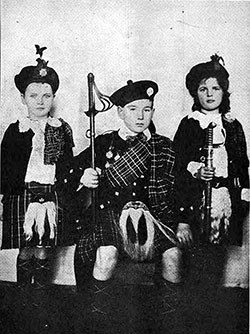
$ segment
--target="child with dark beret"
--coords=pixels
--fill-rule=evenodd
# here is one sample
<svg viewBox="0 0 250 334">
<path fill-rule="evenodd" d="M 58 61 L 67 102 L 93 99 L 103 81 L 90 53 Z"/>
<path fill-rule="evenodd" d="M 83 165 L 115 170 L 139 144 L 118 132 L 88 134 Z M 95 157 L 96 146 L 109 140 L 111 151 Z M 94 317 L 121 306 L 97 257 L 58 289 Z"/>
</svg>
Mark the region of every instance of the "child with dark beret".
<svg viewBox="0 0 250 334">
<path fill-rule="evenodd" d="M 223 59 L 217 55 L 213 55 L 210 61 L 195 65 L 186 76 L 186 86 L 193 99 L 192 112 L 181 120 L 174 138 L 174 147 L 176 154 L 176 181 L 175 185 L 177 197 L 176 201 L 180 225 L 177 236 L 181 244 L 188 247 L 192 246 L 204 251 L 203 262 L 203 269 L 197 267 L 199 260 L 195 264 L 198 271 L 191 277 L 198 279 L 203 273 L 207 278 L 206 283 L 219 284 L 225 259 L 225 246 L 229 244 L 242 245 L 242 224 L 247 212 L 247 202 L 249 194 L 249 178 L 248 171 L 249 161 L 247 155 L 245 135 L 241 123 L 230 114 L 229 74 L 222 63 Z M 209 196 L 207 190 L 209 185 L 211 192 L 211 200 L 207 200 Z M 208 155 L 208 145 L 210 139 L 211 154 Z M 209 220 L 204 219 L 210 210 Z M 193 264 L 198 259 L 194 258 Z"/>
<path fill-rule="evenodd" d="M 76 217 L 82 227 L 75 254 L 75 270 L 77 287 L 79 292 L 92 291 L 91 303 L 96 315 L 101 314 L 108 316 L 114 312 L 116 307 L 111 308 L 114 293 L 113 274 L 119 258 L 125 256 L 137 262 L 152 261 L 156 263 L 155 282 L 157 286 L 165 288 L 170 293 L 164 312 L 171 312 L 176 310 L 176 290 L 181 277 L 178 269 L 181 252 L 177 246 L 177 240 L 175 236 L 177 225 L 173 200 L 174 169 L 175 157 L 170 139 L 156 133 L 152 121 L 155 110 L 153 104 L 154 98 L 158 91 L 158 86 L 155 82 L 146 80 L 134 82 L 129 80 L 127 84 L 112 94 L 109 99 L 117 108 L 118 117 L 123 121 L 119 130 L 106 133 L 97 137 L 95 141 L 95 149 L 96 169 L 91 167 L 90 149 L 88 148 L 73 159 L 73 164 L 67 179 L 67 183 L 72 185 L 74 200 L 84 198 L 90 189 L 96 189 L 96 222 L 92 221 L 91 206 Z M 160 298 L 166 297 L 166 293 L 162 292 Z M 85 294 L 84 301 L 88 299 Z"/>
<path fill-rule="evenodd" d="M 22 103 L 27 107 L 27 114 L 8 127 L 4 134 L 1 145 L 1 192 L 3 196 L 3 232 L 2 249 L 20 248 L 16 264 L 17 272 L 17 285 L 22 288 L 32 285 L 36 288 L 45 288 L 49 282 L 49 257 L 51 250 L 54 246 L 64 244 L 63 237 L 64 228 L 63 211 L 60 194 L 63 184 L 63 176 L 67 163 L 73 156 L 72 146 L 74 146 L 71 126 L 61 118 L 52 117 L 51 113 L 56 91 L 59 86 L 59 77 L 55 70 L 48 66 L 48 62 L 41 58 L 46 47 L 42 48 L 36 45 L 38 57 L 36 66 L 26 66 L 14 78 L 15 84 L 21 95 Z"/>
</svg>

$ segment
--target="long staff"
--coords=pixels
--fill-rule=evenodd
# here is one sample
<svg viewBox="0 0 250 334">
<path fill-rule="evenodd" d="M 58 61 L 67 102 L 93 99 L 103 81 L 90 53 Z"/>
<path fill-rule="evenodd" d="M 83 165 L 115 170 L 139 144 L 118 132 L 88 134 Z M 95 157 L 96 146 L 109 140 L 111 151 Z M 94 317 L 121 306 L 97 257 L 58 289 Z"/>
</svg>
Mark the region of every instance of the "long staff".
<svg viewBox="0 0 250 334">
<path fill-rule="evenodd" d="M 95 117 L 99 111 L 100 112 L 106 111 L 109 109 L 113 106 L 108 96 L 101 93 L 98 89 L 95 83 L 94 79 L 94 75 L 90 72 L 87 77 L 88 85 L 88 101 L 89 107 L 87 112 L 85 112 L 88 117 L 89 115 L 90 121 L 90 129 L 86 132 L 88 133 L 87 137 L 90 139 L 91 155 L 91 166 L 94 170 L 96 168 L 95 161 Z M 92 220 L 94 224 L 96 220 L 96 193 L 95 189 L 92 189 L 91 193 L 92 207 Z M 94 93 L 95 93 L 102 104 L 103 108 L 101 110 L 97 110 L 95 106 L 95 100 Z"/>
<path fill-rule="evenodd" d="M 96 112 L 95 108 L 94 91 L 94 75 L 90 72 L 87 77 L 88 83 L 88 93 L 89 109 L 88 111 L 90 119 L 90 128 L 89 135 L 90 139 L 91 155 L 91 166 L 94 170 L 95 168 L 95 118 Z M 91 192 L 92 212 L 92 220 L 94 224 L 96 220 L 96 193 L 95 189 L 92 189 Z"/>
</svg>

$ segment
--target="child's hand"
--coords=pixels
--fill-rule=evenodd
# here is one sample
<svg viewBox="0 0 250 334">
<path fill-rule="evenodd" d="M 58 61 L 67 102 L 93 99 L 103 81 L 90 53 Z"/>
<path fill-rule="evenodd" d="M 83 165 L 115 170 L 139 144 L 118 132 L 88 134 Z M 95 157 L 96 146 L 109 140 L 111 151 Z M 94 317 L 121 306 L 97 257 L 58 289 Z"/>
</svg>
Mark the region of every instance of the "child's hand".
<svg viewBox="0 0 250 334">
<path fill-rule="evenodd" d="M 98 168 L 94 169 L 92 168 L 88 168 L 86 169 L 85 169 L 84 173 L 81 178 L 80 181 L 80 185 L 85 186 L 85 187 L 94 189 L 98 187 L 99 183 L 99 175 L 101 174 L 101 170 Z"/>
<path fill-rule="evenodd" d="M 189 247 L 192 245 L 193 241 L 192 233 L 190 228 L 189 224 L 181 223 L 179 223 L 177 228 L 177 232 L 176 234 L 177 238 L 182 246 L 186 246 Z"/>
<path fill-rule="evenodd" d="M 202 166 L 203 167 L 200 167 L 197 171 L 196 178 L 204 181 L 211 181 L 213 179 L 215 172 L 215 168 L 211 168 Z"/>
<path fill-rule="evenodd" d="M 250 202 L 250 189 L 244 188 L 243 188 L 241 192 L 241 200 L 243 201 Z"/>
</svg>

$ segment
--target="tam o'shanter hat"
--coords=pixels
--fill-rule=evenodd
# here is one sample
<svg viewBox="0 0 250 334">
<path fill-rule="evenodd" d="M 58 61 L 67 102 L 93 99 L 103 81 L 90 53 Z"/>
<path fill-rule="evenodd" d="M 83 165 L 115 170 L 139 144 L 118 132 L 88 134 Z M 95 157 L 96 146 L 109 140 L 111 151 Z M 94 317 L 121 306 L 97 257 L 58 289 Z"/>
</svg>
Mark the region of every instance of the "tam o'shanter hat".
<svg viewBox="0 0 250 334">
<path fill-rule="evenodd" d="M 210 57 L 211 61 L 204 63 L 202 63 L 198 64 L 191 68 L 190 72 L 187 74 L 186 79 L 186 86 L 190 93 L 193 97 L 196 95 L 198 87 L 201 81 L 206 78 L 212 77 L 219 78 L 227 82 L 229 77 L 229 73 L 227 71 L 224 66 L 224 59 L 216 54 Z M 222 61 L 223 65 L 221 63 Z"/>
<path fill-rule="evenodd" d="M 127 104 L 131 102 L 136 100 L 147 99 L 153 101 L 154 97 L 158 91 L 158 86 L 155 82 L 146 80 L 144 81 L 140 81 L 134 82 L 130 79 L 127 83 L 127 85 L 121 88 L 115 92 L 109 97 L 111 101 L 114 105 L 123 107 Z"/>
<path fill-rule="evenodd" d="M 38 65 L 34 66 L 27 66 L 22 69 L 19 74 L 16 75 L 14 79 L 16 86 L 21 93 L 24 94 L 26 89 L 29 84 L 33 82 L 42 83 L 47 83 L 51 85 L 53 93 L 55 93 L 59 86 L 59 78 L 57 72 L 52 68 L 47 66 L 48 62 L 42 59 L 43 51 L 47 49 L 47 47 L 39 47 L 39 45 L 35 45 L 36 49 L 36 54 L 39 54 L 40 57 L 36 59 Z"/>
</svg>

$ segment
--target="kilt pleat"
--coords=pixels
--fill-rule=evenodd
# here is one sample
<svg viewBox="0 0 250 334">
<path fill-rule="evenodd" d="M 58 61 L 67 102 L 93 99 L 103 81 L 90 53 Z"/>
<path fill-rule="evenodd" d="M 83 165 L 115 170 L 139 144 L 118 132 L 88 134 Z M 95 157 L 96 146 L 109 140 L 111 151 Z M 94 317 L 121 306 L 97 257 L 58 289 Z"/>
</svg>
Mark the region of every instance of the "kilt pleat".
<svg viewBox="0 0 250 334">
<path fill-rule="evenodd" d="M 107 208 L 100 211 L 95 226 L 91 226 L 91 228 L 87 231 L 83 231 L 79 239 L 76 250 L 79 255 L 84 263 L 91 262 L 95 261 L 96 254 L 96 250 L 101 246 L 108 246 L 113 245 L 118 249 L 119 253 L 124 254 L 123 243 L 119 221 L 121 213 L 116 211 L 111 208 Z M 174 244 L 170 240 L 166 238 L 160 230 L 155 226 L 154 245 L 154 257 L 158 256 L 168 249 L 174 247 Z"/>
<path fill-rule="evenodd" d="M 29 205 L 33 200 L 35 194 L 45 193 L 46 194 L 51 193 L 53 196 L 53 201 L 55 202 L 56 212 L 56 223 L 57 225 L 55 233 L 55 237 L 53 240 L 49 239 L 49 226 L 47 216 L 45 220 L 45 233 L 42 239 L 42 246 L 48 247 L 60 245 L 63 243 L 63 239 L 62 235 L 64 230 L 63 226 L 63 211 L 58 204 L 58 197 L 53 185 L 45 185 L 32 182 L 31 183 L 27 183 L 23 194 L 17 195 L 4 195 L 2 200 L 3 204 L 3 232 L 2 249 L 8 249 L 29 247 L 38 245 L 39 241 L 38 235 L 33 228 L 33 236 L 30 241 L 26 241 L 23 232 L 24 232 L 23 227 L 25 219 L 25 214 Z"/>
</svg>

